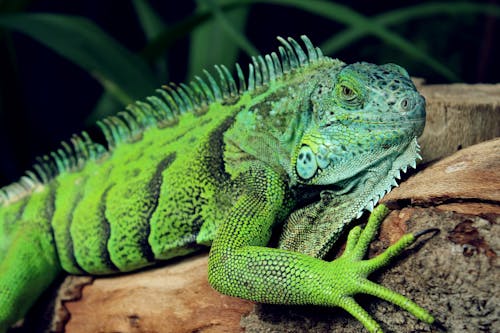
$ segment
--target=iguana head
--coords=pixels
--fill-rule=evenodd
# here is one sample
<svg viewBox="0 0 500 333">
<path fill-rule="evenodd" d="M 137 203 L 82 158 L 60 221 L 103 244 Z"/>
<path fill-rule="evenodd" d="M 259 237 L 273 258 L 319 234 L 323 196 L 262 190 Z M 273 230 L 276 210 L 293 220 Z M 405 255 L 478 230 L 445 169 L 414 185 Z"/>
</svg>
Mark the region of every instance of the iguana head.
<svg viewBox="0 0 500 333">
<path fill-rule="evenodd" d="M 366 63 L 356 63 L 329 71 L 325 71 L 317 81 L 310 98 L 310 116 L 299 143 L 295 147 L 291 157 L 292 173 L 291 178 L 298 183 L 307 184 L 334 184 L 351 178 L 375 165 L 379 161 L 402 154 L 413 141 L 416 146 L 415 138 L 422 133 L 425 123 L 425 100 L 417 91 L 406 70 L 396 64 L 377 65 Z M 415 148 L 405 164 L 413 163 L 417 156 Z"/>
</svg>

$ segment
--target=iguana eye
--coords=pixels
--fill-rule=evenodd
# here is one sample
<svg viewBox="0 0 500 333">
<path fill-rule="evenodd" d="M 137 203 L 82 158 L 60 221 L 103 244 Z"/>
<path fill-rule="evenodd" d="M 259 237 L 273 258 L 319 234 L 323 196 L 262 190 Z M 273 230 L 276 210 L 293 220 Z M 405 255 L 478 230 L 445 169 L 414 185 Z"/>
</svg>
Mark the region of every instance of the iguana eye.
<svg viewBox="0 0 500 333">
<path fill-rule="evenodd" d="M 340 90 L 340 92 L 341 98 L 347 101 L 351 101 L 355 99 L 357 96 L 353 89 L 350 88 L 345 85 L 341 85 Z"/>
</svg>

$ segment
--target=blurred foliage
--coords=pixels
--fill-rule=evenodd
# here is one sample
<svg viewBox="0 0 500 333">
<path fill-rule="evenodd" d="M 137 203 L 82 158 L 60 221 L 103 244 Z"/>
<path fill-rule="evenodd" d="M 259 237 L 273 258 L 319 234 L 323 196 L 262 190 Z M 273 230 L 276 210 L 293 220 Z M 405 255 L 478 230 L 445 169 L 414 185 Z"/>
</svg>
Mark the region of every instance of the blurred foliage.
<svg viewBox="0 0 500 333">
<path fill-rule="evenodd" d="M 231 68 L 234 62 L 246 63 L 249 56 L 256 55 L 258 49 L 265 53 L 277 48 L 276 35 L 297 37 L 305 33 L 327 54 L 349 62 L 364 60 L 378 63 L 396 62 L 408 68 L 410 73 L 438 82 L 467 81 L 498 81 L 498 44 L 497 24 L 500 8 L 495 1 L 465 1 L 431 2 L 407 1 L 402 8 L 399 2 L 296 0 L 198 0 L 179 2 L 136 0 L 121 1 L 121 7 L 111 6 L 111 2 L 87 1 L 0 0 L 0 179 L 0 184 L 11 181 L 27 168 L 35 156 L 57 146 L 57 142 L 82 128 L 84 121 L 89 124 L 152 92 L 154 88 L 170 80 L 181 81 L 191 78 L 212 64 L 224 64 Z"/>
</svg>

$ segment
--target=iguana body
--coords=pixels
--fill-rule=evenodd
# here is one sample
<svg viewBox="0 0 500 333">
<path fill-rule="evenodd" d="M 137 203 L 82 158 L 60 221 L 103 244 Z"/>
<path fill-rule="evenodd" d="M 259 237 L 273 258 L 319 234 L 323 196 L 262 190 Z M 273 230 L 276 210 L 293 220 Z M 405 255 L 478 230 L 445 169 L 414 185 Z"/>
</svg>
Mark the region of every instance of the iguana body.
<svg viewBox="0 0 500 333">
<path fill-rule="evenodd" d="M 216 289 L 227 294 L 267 303 L 328 305 L 344 307 L 372 331 L 380 330 L 378 326 L 354 301 L 350 295 L 359 292 L 375 293 L 402 306 L 427 322 L 432 322 L 432 317 L 413 303 L 364 279 L 372 271 L 381 266 L 414 240 L 410 234 L 390 251 L 371 261 L 359 262 L 384 212 L 379 212 L 360 237 L 360 228 L 353 229 L 345 256 L 331 263 L 315 258 L 324 255 L 346 225 L 365 209 L 371 209 L 381 196 L 391 188 L 400 170 L 413 163 L 419 154 L 415 138 L 422 132 L 425 119 L 424 100 L 416 91 L 406 72 L 396 65 L 377 66 L 364 63 L 350 65 L 325 57 L 304 37 L 306 52 L 293 40 L 283 41 L 279 53 L 255 58 L 246 81 L 238 65 L 238 86 L 225 67 L 216 67 L 220 77 L 219 84 L 207 72 L 207 81 L 198 78 L 188 86 L 161 89 L 158 94 L 99 124 L 107 140 L 107 148 L 94 142 L 84 133 L 44 159 L 19 181 L 0 190 L 0 332 L 22 317 L 39 295 L 62 270 L 75 274 L 107 274 L 130 271 L 166 259 L 183 255 L 212 244 L 209 266 L 209 281 Z M 288 218 L 279 249 L 266 248 L 272 230 L 307 198 L 325 188 L 316 185 L 328 185 L 338 208 L 329 225 L 310 226 L 295 214 Z"/>
</svg>

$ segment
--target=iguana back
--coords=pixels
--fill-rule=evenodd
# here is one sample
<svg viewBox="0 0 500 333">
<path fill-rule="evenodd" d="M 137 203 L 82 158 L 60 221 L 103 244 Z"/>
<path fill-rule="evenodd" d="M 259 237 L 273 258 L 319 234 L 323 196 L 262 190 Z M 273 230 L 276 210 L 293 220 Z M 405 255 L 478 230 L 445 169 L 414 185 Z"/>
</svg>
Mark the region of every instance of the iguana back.
<svg viewBox="0 0 500 333">
<path fill-rule="evenodd" d="M 4 229 L 1 234 L 7 238 L 17 230 L 36 223 L 50 243 L 55 243 L 62 268 L 71 273 L 105 274 L 128 271 L 151 264 L 157 259 L 166 259 L 191 252 L 201 245 L 210 245 L 217 224 L 223 219 L 226 210 L 231 207 L 238 191 L 224 161 L 224 134 L 235 121 L 237 113 L 261 102 L 271 103 L 273 96 L 284 84 L 288 90 L 308 77 L 300 75 L 309 59 L 291 59 L 283 48 L 284 64 L 274 55 L 275 63 L 258 56 L 250 66 L 250 78 L 245 82 L 239 68 L 239 91 L 229 71 L 224 67 L 215 66 L 220 76 L 219 83 L 206 71 L 207 80 L 197 79 L 189 86 L 165 87 L 145 102 L 138 102 L 126 111 L 99 123 L 107 139 L 107 148 L 91 141 L 85 132 L 82 136 L 74 136 L 69 145 L 65 143 L 61 149 L 44 158 L 35 168 L 36 173 L 30 173 L 19 182 L 3 189 L 4 203 L 0 211 L 0 219 Z M 308 44 L 313 56 L 310 62 L 328 69 L 332 62 Z M 277 63 L 285 67 L 285 72 L 269 73 L 270 69 L 277 72 Z M 1 248 L 8 248 L 7 240 Z"/>
</svg>

